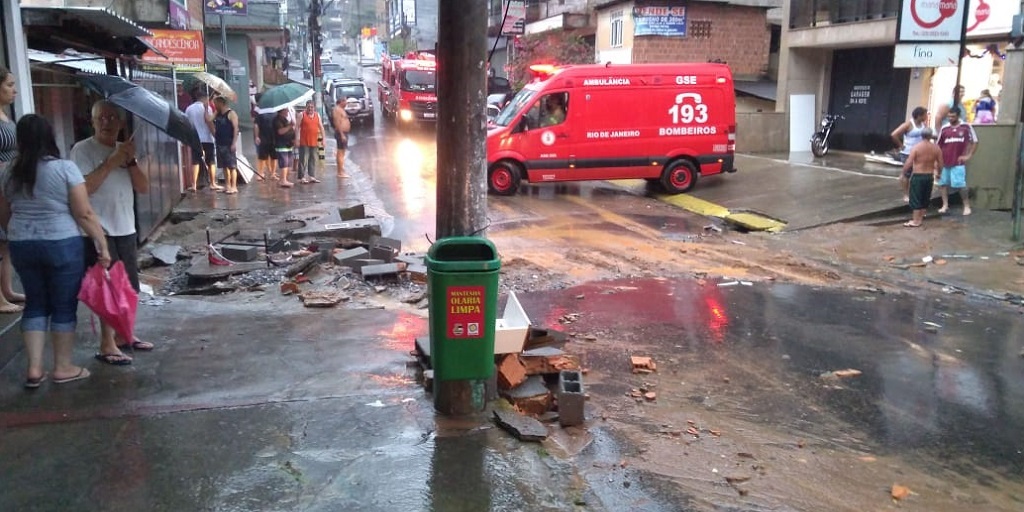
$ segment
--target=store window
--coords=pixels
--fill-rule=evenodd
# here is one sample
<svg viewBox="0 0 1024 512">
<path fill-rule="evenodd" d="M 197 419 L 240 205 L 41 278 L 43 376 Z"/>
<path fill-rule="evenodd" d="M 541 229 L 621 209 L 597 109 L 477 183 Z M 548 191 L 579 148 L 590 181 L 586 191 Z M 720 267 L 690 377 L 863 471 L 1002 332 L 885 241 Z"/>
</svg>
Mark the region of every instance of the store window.
<svg viewBox="0 0 1024 512">
<path fill-rule="evenodd" d="M 612 11 L 611 18 L 611 35 L 610 46 L 613 48 L 618 48 L 623 46 L 623 35 L 624 29 L 623 10 Z"/>
<path fill-rule="evenodd" d="M 960 82 L 965 88 L 962 102 L 966 115 L 966 120 L 971 123 L 988 123 L 988 115 L 977 116 L 976 107 L 980 99 L 989 97 L 996 103 L 996 122 L 999 117 L 998 107 L 1003 87 L 1006 53 L 1007 49 L 1005 44 L 970 44 L 966 46 L 967 52 L 961 63 L 961 75 Z M 952 93 L 956 80 L 957 68 L 953 67 L 936 68 L 932 80 L 929 110 L 936 113 L 941 106 L 949 104 L 952 100 Z M 984 106 L 991 103 L 986 99 L 980 103 Z"/>
</svg>

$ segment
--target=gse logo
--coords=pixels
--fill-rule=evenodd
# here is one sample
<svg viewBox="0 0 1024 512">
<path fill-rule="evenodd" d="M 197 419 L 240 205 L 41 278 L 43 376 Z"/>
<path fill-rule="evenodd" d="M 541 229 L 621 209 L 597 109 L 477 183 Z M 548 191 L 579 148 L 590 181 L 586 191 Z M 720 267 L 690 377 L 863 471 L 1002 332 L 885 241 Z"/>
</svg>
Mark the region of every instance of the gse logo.
<svg viewBox="0 0 1024 512">
<path fill-rule="evenodd" d="M 678 85 L 697 85 L 697 77 L 692 75 L 688 76 L 675 76 L 675 83 Z"/>
<path fill-rule="evenodd" d="M 667 110 L 672 117 L 674 124 L 692 124 L 690 123 L 705 124 L 708 120 L 708 110 L 707 105 L 703 103 L 701 95 L 696 93 L 680 93 L 675 98 L 675 104 Z M 692 103 L 686 101 L 692 99 Z"/>
</svg>

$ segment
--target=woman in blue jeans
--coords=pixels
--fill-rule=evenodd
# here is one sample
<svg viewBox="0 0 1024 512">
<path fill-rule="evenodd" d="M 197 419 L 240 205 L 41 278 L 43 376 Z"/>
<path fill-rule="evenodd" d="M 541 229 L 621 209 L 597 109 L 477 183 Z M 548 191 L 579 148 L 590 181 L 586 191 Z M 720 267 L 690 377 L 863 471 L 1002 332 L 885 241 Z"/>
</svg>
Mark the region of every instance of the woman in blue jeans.
<svg viewBox="0 0 1024 512">
<path fill-rule="evenodd" d="M 53 381 L 59 384 L 84 379 L 90 375 L 87 369 L 72 364 L 78 304 L 77 297 L 84 273 L 84 256 L 79 227 L 92 239 L 100 264 L 110 266 L 110 257 L 99 217 L 92 211 L 81 171 L 71 161 L 61 159 L 50 123 L 41 116 L 30 114 L 19 119 L 16 128 L 18 156 L 0 175 L 0 224 L 8 233 L 12 262 L 22 281 L 26 297 L 26 303 L 21 322 L 28 362 L 28 370 L 24 387 L 30 389 L 38 388 L 47 377 L 42 365 L 47 331 L 52 331 L 54 360 Z"/>
</svg>

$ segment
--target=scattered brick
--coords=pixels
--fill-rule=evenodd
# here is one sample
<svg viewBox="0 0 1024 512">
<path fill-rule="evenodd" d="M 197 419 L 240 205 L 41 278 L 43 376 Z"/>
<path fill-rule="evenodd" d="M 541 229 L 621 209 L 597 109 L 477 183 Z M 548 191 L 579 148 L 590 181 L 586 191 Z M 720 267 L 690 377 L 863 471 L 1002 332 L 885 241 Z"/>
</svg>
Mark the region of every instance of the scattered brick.
<svg viewBox="0 0 1024 512">
<path fill-rule="evenodd" d="M 656 364 L 651 357 L 639 356 L 632 356 L 630 357 L 633 373 L 651 373 L 657 370 Z"/>
<path fill-rule="evenodd" d="M 516 387 L 526 381 L 527 377 L 526 370 L 523 364 L 520 360 L 518 354 L 506 354 L 500 358 L 497 368 L 497 378 L 499 389 L 509 390 Z"/>
<path fill-rule="evenodd" d="M 281 294 L 286 295 L 296 294 L 300 292 L 299 285 L 293 282 L 289 281 L 281 284 L 280 288 Z"/>
</svg>

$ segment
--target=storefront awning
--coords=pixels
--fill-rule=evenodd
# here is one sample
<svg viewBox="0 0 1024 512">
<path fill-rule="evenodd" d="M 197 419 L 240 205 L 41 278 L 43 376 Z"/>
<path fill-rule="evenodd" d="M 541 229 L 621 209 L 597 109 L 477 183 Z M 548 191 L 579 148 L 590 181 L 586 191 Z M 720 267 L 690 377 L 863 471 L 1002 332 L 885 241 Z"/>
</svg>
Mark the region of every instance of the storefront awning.
<svg viewBox="0 0 1024 512">
<path fill-rule="evenodd" d="M 773 81 L 765 80 L 750 81 L 734 80 L 734 91 L 758 98 L 771 101 L 776 101 L 777 91 L 777 82 Z"/>
<path fill-rule="evenodd" d="M 86 23 L 94 26 L 108 33 L 114 37 L 132 38 L 142 36 L 152 36 L 151 32 L 133 21 L 103 7 L 64 7 L 26 6 L 21 9 L 22 18 L 26 27 L 33 26 L 46 26 L 61 27 L 65 21 L 73 20 Z"/>
<path fill-rule="evenodd" d="M 50 64 L 63 67 L 76 72 L 97 75 L 108 75 L 104 57 L 98 55 L 85 53 L 76 53 L 64 55 L 60 55 L 28 48 L 27 53 L 30 61 L 43 64 Z M 137 70 L 132 74 L 135 79 L 165 80 L 168 78 Z"/>
</svg>

